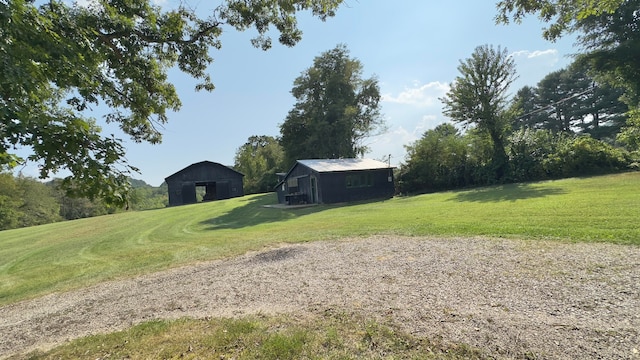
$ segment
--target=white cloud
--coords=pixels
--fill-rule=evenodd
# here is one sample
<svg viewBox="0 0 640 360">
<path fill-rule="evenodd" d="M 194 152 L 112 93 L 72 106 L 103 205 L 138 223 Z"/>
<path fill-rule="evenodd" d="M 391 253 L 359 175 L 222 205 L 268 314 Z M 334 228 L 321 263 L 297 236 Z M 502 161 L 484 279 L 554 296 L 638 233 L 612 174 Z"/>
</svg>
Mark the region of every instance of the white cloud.
<svg viewBox="0 0 640 360">
<path fill-rule="evenodd" d="M 516 69 L 519 77 L 514 86 L 514 90 L 525 85 L 533 86 L 541 80 L 544 76 L 565 66 L 570 62 L 570 58 L 561 56 L 557 49 L 547 49 L 545 50 L 522 50 L 514 52 L 510 55 L 516 63 Z"/>
<path fill-rule="evenodd" d="M 443 96 L 449 89 L 449 85 L 437 81 L 422 85 L 418 83 L 414 83 L 412 87 L 405 88 L 405 90 L 394 96 L 393 94 L 384 94 L 382 100 L 388 102 L 411 105 L 422 107 L 432 106 L 439 103 L 438 98 Z"/>
<path fill-rule="evenodd" d="M 515 61 L 520 71 L 520 68 L 525 69 L 528 71 L 535 68 L 545 68 L 547 69 L 555 67 L 561 59 L 558 50 L 554 49 L 548 49 L 546 50 L 536 50 L 532 51 L 528 50 L 523 50 L 515 52 L 510 55 Z"/>
<path fill-rule="evenodd" d="M 516 58 L 523 57 L 530 59 L 540 57 L 547 57 L 558 58 L 558 50 L 554 49 L 548 49 L 546 50 L 534 50 L 536 51 L 522 50 L 514 52 L 509 56 Z"/>
<path fill-rule="evenodd" d="M 372 140 L 368 145 L 371 149 L 371 153 L 366 156 L 378 159 L 386 158 L 390 154 L 392 158 L 391 163 L 396 166 L 405 159 L 406 154 L 405 145 L 410 145 L 420 138 L 421 138 L 425 131 L 433 128 L 443 121 L 437 115 L 424 115 L 419 121 L 402 125 L 398 125 L 394 126 L 384 133 L 371 139 Z"/>
<path fill-rule="evenodd" d="M 542 56 L 551 56 L 555 58 L 558 58 L 558 51 L 555 49 L 548 49 L 542 51 L 538 50 L 531 52 L 528 56 L 528 58 L 534 58 Z"/>
</svg>

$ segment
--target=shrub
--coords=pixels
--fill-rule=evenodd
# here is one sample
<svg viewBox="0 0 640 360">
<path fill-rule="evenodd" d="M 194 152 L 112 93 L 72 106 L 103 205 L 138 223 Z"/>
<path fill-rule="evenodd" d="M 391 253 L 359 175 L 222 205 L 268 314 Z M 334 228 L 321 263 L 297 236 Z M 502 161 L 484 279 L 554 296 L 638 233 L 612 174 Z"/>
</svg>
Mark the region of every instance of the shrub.
<svg viewBox="0 0 640 360">
<path fill-rule="evenodd" d="M 622 149 L 616 148 L 610 145 L 587 136 L 582 136 L 575 138 L 566 140 L 561 142 L 556 152 L 542 163 L 548 176 L 555 178 L 610 173 L 623 170 L 627 168 L 631 161 L 628 153 Z"/>
</svg>

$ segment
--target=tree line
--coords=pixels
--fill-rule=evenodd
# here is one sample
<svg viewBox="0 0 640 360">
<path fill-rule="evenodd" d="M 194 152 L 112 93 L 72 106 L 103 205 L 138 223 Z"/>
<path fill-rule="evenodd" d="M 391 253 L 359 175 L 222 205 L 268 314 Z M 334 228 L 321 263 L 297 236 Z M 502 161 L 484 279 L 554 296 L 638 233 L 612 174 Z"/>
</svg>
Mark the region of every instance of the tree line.
<svg viewBox="0 0 640 360">
<path fill-rule="evenodd" d="M 516 76 L 514 63 L 505 49 L 482 46 L 476 49 L 473 55 L 459 66 L 460 74 L 443 100 L 444 112 L 454 123 L 445 123 L 425 132 L 419 140 L 406 146 L 407 155 L 397 174 L 399 191 L 404 193 L 436 191 L 471 186 L 550 179 L 615 172 L 638 167 L 638 148 L 624 137 L 629 107 L 622 99 L 624 89 L 600 82 L 597 78 L 590 76 L 583 63 L 575 62 L 567 68 L 548 74 L 535 87 L 525 86 L 511 99 L 507 98 L 508 86 Z"/>
<path fill-rule="evenodd" d="M 20 175 L 16 176 L 8 172 L 0 173 L 0 230 L 4 230 L 46 224 L 66 220 L 71 220 L 115 213 L 127 210 L 144 210 L 165 207 L 168 202 L 167 187 L 164 183 L 159 187 L 153 187 L 141 180 L 129 179 L 132 189 L 130 197 L 126 208 L 110 204 L 101 199 L 90 199 L 86 197 L 70 196 L 61 186 L 62 179 L 56 179 L 46 182 L 42 182 L 37 179 Z"/>
<path fill-rule="evenodd" d="M 398 175 L 400 190 L 404 192 L 432 191 L 467 186 L 547 179 L 637 169 L 640 162 L 640 61 L 640 17 L 638 0 L 612 1 L 605 4 L 578 0 L 555 3 L 544 1 L 523 2 L 516 0 L 503 0 L 498 3 L 498 22 L 520 21 L 526 14 L 538 14 L 544 21 L 553 23 L 542 34 L 551 41 L 568 32 L 578 32 L 578 44 L 582 50 L 568 68 L 549 74 L 534 87 L 527 86 L 517 91 L 514 99 L 508 99 L 507 92 L 516 75 L 514 63 L 505 49 L 481 46 L 457 67 L 460 73 L 442 99 L 445 115 L 467 132 L 462 132 L 452 124 L 444 124 L 426 132 L 418 141 L 407 146 L 408 155 Z"/>
</svg>

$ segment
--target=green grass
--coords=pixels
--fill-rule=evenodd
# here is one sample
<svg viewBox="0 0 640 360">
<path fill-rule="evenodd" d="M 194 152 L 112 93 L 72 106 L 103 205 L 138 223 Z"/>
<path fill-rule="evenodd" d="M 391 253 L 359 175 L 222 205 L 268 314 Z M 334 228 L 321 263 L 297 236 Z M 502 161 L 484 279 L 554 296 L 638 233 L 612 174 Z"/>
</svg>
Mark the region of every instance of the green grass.
<svg viewBox="0 0 640 360">
<path fill-rule="evenodd" d="M 345 205 L 319 206 L 300 209 L 276 209 L 262 207 L 277 202 L 274 194 L 248 196 L 241 198 L 157 210 L 125 213 L 0 232 L 0 305 L 59 291 L 77 288 L 111 279 L 128 277 L 181 265 L 230 256 L 277 243 L 310 241 L 377 234 L 391 234 L 413 236 L 477 236 L 540 239 L 557 239 L 561 241 L 602 241 L 623 244 L 640 244 L 640 228 L 637 224 L 640 214 L 640 172 L 615 175 L 511 185 L 397 198 L 381 201 Z"/>
<path fill-rule="evenodd" d="M 269 317 L 255 316 L 238 319 L 183 319 L 171 321 L 152 321 L 135 326 L 127 330 L 104 335 L 98 335 L 81 338 L 46 352 L 33 352 L 25 357 L 31 359 L 171 359 L 175 358 L 196 359 L 341 359 L 489 359 L 480 350 L 464 345 L 443 344 L 411 335 L 381 324 L 344 314 L 330 314 L 320 317 L 295 318 L 288 316 Z"/>
</svg>

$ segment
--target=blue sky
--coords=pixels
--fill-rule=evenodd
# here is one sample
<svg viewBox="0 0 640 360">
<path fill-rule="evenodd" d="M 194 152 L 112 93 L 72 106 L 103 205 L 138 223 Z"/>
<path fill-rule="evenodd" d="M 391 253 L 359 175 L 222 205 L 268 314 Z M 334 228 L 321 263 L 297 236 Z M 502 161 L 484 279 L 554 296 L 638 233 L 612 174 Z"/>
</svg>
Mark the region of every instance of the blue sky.
<svg viewBox="0 0 640 360">
<path fill-rule="evenodd" d="M 164 130 L 163 143 L 158 145 L 126 143 L 129 163 L 141 169 L 141 174 L 135 176 L 154 186 L 160 185 L 164 178 L 193 163 L 206 160 L 232 165 L 235 152 L 252 135 L 279 135 L 279 126 L 295 102 L 290 93 L 294 79 L 311 66 L 315 57 L 341 43 L 346 44 L 352 56 L 360 60 L 364 68 L 364 77 L 377 76 L 383 96 L 381 106 L 389 131 L 366 141 L 372 150 L 366 157 L 377 159 L 391 155 L 391 163 L 396 165 L 405 160 L 404 146 L 416 141 L 425 131 L 449 120 L 441 114 L 440 98 L 446 93 L 448 86 L 458 73 L 459 60 L 468 58 L 477 46 L 487 44 L 507 48 L 515 60 L 519 77 L 511 90 L 512 94 L 525 85 L 534 85 L 548 73 L 563 68 L 571 62 L 570 55 L 577 52 L 570 37 L 553 43 L 544 40 L 541 35 L 542 24 L 532 18 L 519 25 L 494 25 L 495 0 L 461 0 L 453 2 L 416 0 L 346 0 L 335 17 L 323 22 L 306 14 L 299 17 L 299 25 L 304 33 L 302 41 L 293 48 L 284 47 L 275 41 L 272 49 L 266 52 L 252 47 L 249 41 L 256 33 L 249 31 L 241 33 L 225 28 L 221 49 L 211 51 L 214 60 L 209 69 L 216 88 L 213 92 L 194 92 L 196 81 L 177 71 L 171 71 L 170 78 L 175 84 L 183 103 L 182 110 L 172 114 Z M 219 2 L 187 0 L 191 7 L 204 14 Z M 25 168 L 26 175 L 36 175 L 35 170 L 31 173 Z"/>
</svg>

